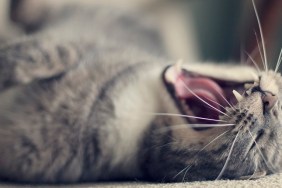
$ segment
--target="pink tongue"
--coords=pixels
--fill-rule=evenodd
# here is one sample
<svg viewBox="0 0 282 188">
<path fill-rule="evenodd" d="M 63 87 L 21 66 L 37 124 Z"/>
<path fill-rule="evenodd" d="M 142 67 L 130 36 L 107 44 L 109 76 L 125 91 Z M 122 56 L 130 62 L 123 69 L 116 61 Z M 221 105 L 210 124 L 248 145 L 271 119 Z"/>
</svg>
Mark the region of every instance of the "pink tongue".
<svg viewBox="0 0 282 188">
<path fill-rule="evenodd" d="M 203 103 L 199 98 L 199 97 L 211 105 L 218 109 L 220 108 L 218 104 L 215 103 L 224 104 L 225 102 L 222 97 L 223 95 L 224 97 L 224 93 L 223 91 L 218 84 L 210 79 L 206 78 L 195 78 L 191 77 L 179 76 L 175 83 L 175 87 L 176 93 L 179 98 L 187 100 L 188 103 L 190 99 L 191 100 L 198 100 L 199 104 Z"/>
</svg>

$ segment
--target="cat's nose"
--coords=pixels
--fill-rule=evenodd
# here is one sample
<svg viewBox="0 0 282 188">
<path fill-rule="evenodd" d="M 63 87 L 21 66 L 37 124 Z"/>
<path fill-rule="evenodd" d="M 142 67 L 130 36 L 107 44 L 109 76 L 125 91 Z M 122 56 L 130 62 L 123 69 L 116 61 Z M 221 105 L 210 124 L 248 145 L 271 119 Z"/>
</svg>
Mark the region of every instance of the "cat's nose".
<svg viewBox="0 0 282 188">
<path fill-rule="evenodd" d="M 275 95 L 269 92 L 264 92 L 262 96 L 262 99 L 265 109 L 269 111 L 270 110 L 273 108 L 276 103 L 278 99 L 277 95 Z"/>
</svg>

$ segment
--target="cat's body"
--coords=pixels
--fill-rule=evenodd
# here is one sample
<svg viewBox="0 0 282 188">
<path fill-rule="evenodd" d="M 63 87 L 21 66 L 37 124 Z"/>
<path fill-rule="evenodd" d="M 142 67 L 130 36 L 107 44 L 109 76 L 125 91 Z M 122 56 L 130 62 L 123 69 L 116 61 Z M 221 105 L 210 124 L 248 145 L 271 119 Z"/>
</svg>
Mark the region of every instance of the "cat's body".
<svg viewBox="0 0 282 188">
<path fill-rule="evenodd" d="M 261 172 L 266 173 L 277 172 L 282 168 L 281 151 L 281 129 L 279 116 L 281 112 L 279 98 L 281 76 L 270 73 L 264 73 L 259 84 L 261 90 L 253 89 L 241 102 L 226 110 L 226 116 L 218 117 L 210 116 L 212 109 L 203 106 L 203 111 L 209 109 L 203 117 L 218 119 L 236 125 L 202 130 L 195 130 L 188 125 L 179 129 L 173 129 L 173 125 L 193 123 L 193 119 L 154 113 L 184 114 L 185 110 L 177 98 L 178 86 L 178 75 L 187 74 L 187 78 L 192 79 L 194 72 L 217 81 L 223 89 L 228 100 L 230 89 L 242 90 L 243 84 L 254 82 L 253 69 L 243 66 L 207 65 L 187 64 L 182 71 L 167 66 L 175 63 L 168 58 L 158 37 L 157 29 L 144 18 L 109 8 L 100 7 L 95 9 L 67 7 L 54 21 L 47 22 L 43 30 L 23 39 L 19 39 L 1 48 L 0 55 L 0 152 L 0 179 L 23 182 L 52 183 L 128 179 L 141 179 L 162 181 L 187 181 L 213 179 L 219 176 L 225 178 L 239 178 Z M 254 149 L 247 152 L 254 143 L 245 128 L 240 135 L 235 131 L 242 125 L 249 127 L 255 137 L 263 131 L 264 139 L 256 141 L 262 145 L 261 151 Z M 277 100 L 262 97 L 265 90 L 277 96 Z M 265 102 L 275 101 L 269 109 L 265 110 Z M 229 166 L 221 173 L 226 160 Z M 275 82 L 267 89 L 269 80 Z M 271 165 L 265 163 L 262 154 Z M 235 148 L 232 142 L 236 137 Z M 218 135 L 223 135 L 212 142 Z M 233 155 L 229 155 L 231 149 Z"/>
<path fill-rule="evenodd" d="M 36 142 L 38 150 L 27 154 L 26 160 L 18 160 L 19 156 L 15 155 L 14 161 L 19 161 L 14 170 L 6 160 L 11 157 L 4 157 L 1 167 L 5 168 L 6 163 L 8 170 L 3 170 L 5 176 L 11 169 L 16 176 L 19 172 L 21 178 L 28 171 L 34 175 L 42 174 L 42 180 L 38 176 L 37 180 L 58 181 L 59 176 L 55 173 L 61 173 L 61 179 L 68 181 L 76 181 L 81 178 L 94 180 L 103 177 L 107 177 L 107 172 L 96 164 L 94 166 L 95 160 L 106 160 L 102 162 L 97 162 L 103 166 L 112 161 L 103 159 L 117 156 L 116 163 L 131 162 L 124 158 L 139 147 L 140 137 L 146 128 L 144 123 L 130 127 L 131 131 L 120 127 L 125 123 L 108 123 L 117 111 L 123 112 L 128 115 L 133 112 L 121 106 L 120 110 L 112 109 L 113 105 L 112 96 L 107 100 L 104 95 L 110 90 L 116 90 L 113 94 L 118 96 L 121 92 L 126 92 L 123 87 L 136 83 L 131 82 L 139 75 L 134 73 L 139 65 L 144 70 L 150 69 L 163 60 L 151 55 L 153 51 L 160 51 L 160 46 L 137 33 L 136 27 L 140 27 L 150 34 L 155 32 L 147 29 L 133 18 L 120 15 L 111 10 L 101 8 L 88 10 L 90 15 L 84 14 L 71 17 L 69 27 L 64 21 L 62 29 L 53 25 L 50 31 L 45 31 L 2 48 L 1 63 L 4 67 L 1 71 L 11 70 L 10 74 L 15 80 L 14 81 L 3 73 L 1 97 L 1 121 L 9 121 L 9 128 L 2 126 L 6 133 L 9 129 L 18 130 L 20 135 L 14 134 L 14 144 L 19 144 L 24 140 L 32 143 Z M 148 80 L 148 84 L 144 85 L 129 101 L 136 100 L 141 97 L 141 93 L 152 92 L 150 84 L 156 85 Z M 123 170 L 118 167 L 118 176 L 124 176 L 125 173 L 134 177 L 138 170 Z M 137 140 L 126 139 L 121 146 L 115 145 L 118 141 L 121 133 L 130 136 Z M 20 170 L 21 166 L 28 162 L 30 157 L 40 161 L 33 163 L 34 167 L 28 165 L 26 169 Z M 15 153 L 15 151 L 5 151 L 12 149 L 3 144 L 0 150 L 4 153 Z M 131 116 L 124 122 L 131 121 L 138 122 L 138 115 L 141 111 L 135 113 L 135 117 Z M 105 122 L 100 126 L 93 122 L 93 118 Z M 127 101 L 124 97 L 130 97 L 130 90 L 127 94 L 123 93 L 121 100 Z M 103 23 L 108 16 L 117 20 L 108 20 L 112 23 Z M 105 135 L 100 128 L 111 132 L 111 136 Z M 120 83 L 120 88 L 114 89 L 114 82 Z M 73 28 L 73 22 L 81 25 L 77 28 Z M 96 108 L 106 108 L 106 112 L 100 111 Z M 92 25 L 86 20 L 93 17 Z M 121 152 L 120 154 L 112 154 L 107 152 Z M 25 133 L 20 127 L 28 128 Z M 150 79 L 157 81 L 157 74 L 153 74 L 156 78 Z M 56 37 L 57 33 L 64 33 L 63 35 L 59 34 L 60 38 Z M 36 81 L 46 77 L 48 80 Z M 133 145 L 130 150 L 126 144 Z M 5 78 L 12 82 L 4 82 Z M 32 129 L 35 133 L 28 134 Z M 114 148 L 124 147 L 115 151 Z M 78 18 L 77 23 L 72 18 Z M 148 54 L 148 52 L 149 47 L 153 47 Z M 105 118 L 103 113 L 109 113 Z M 17 106 L 17 113 L 13 110 Z M 131 164 L 132 168 L 138 164 Z M 138 91 L 132 88 L 132 92 Z M 49 174 L 47 168 L 51 168 Z M 119 171 L 130 171 L 123 173 Z M 13 64 L 13 68 L 8 65 Z M 141 76 L 149 76 L 145 74 Z M 0 136 L 4 139 L 4 135 Z"/>
</svg>

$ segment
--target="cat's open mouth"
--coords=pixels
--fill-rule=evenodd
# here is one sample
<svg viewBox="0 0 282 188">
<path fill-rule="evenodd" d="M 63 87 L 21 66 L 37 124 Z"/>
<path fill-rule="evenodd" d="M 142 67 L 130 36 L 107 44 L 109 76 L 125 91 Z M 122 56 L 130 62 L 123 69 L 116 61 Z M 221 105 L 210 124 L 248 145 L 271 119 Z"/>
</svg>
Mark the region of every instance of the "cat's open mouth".
<svg viewBox="0 0 282 188">
<path fill-rule="evenodd" d="M 226 81 L 222 79 L 212 78 L 208 76 L 195 73 L 181 68 L 176 66 L 169 66 L 164 72 L 163 78 L 166 86 L 170 94 L 174 100 L 176 104 L 182 113 L 186 115 L 192 117 L 187 117 L 187 121 L 190 123 L 199 124 L 214 124 L 218 122 L 222 113 L 226 111 L 226 107 L 234 106 L 238 103 L 232 91 L 235 90 L 240 92 L 244 92 L 244 83 Z M 194 119 L 192 116 L 198 117 Z"/>
</svg>

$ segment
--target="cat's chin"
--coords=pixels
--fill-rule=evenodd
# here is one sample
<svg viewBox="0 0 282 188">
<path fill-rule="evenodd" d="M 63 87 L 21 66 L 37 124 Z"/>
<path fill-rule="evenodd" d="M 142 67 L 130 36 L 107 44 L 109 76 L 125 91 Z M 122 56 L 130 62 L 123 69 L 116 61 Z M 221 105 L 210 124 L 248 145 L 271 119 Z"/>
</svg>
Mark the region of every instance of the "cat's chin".
<svg viewBox="0 0 282 188">
<path fill-rule="evenodd" d="M 184 69 L 178 65 L 174 65 L 166 68 L 163 74 L 163 80 L 168 91 L 181 113 L 190 116 L 186 118 L 188 123 L 201 124 L 214 124 L 215 122 L 219 122 L 222 112 L 226 112 L 229 107 L 237 105 L 238 101 L 237 91 L 242 92 L 244 91 L 244 84 L 249 82 L 236 82 L 226 81 L 222 79 L 218 79 Z M 234 90 L 236 91 L 234 96 Z"/>
</svg>

